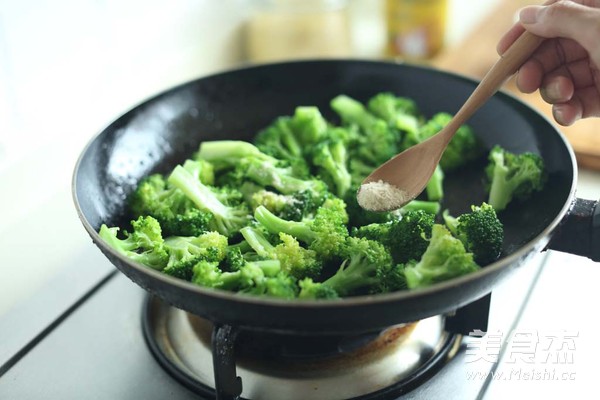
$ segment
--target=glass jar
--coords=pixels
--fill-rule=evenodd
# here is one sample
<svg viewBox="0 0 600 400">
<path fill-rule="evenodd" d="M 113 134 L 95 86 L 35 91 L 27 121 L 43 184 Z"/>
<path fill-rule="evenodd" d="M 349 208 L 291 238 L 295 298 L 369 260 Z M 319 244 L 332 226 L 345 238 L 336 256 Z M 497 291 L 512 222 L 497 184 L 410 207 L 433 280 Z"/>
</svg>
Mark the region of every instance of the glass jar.
<svg viewBox="0 0 600 400">
<path fill-rule="evenodd" d="M 416 61 L 426 60 L 434 56 L 443 48 L 446 30 L 447 0 L 386 0 L 387 47 L 386 52 L 388 56 L 401 58 Z"/>
<path fill-rule="evenodd" d="M 345 57 L 351 55 L 351 42 L 349 22 L 347 0 L 265 0 L 260 2 L 255 12 L 248 23 L 245 38 L 245 47 L 248 60 L 255 62 L 268 62 L 289 59 L 335 57 Z"/>
</svg>

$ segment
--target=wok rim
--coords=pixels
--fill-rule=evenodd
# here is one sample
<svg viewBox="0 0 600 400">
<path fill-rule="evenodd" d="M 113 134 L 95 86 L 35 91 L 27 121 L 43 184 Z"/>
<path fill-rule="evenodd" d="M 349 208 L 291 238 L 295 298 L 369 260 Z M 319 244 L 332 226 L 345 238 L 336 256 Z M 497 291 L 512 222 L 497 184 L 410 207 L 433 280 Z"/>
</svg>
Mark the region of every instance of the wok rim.
<svg viewBox="0 0 600 400">
<path fill-rule="evenodd" d="M 95 245 L 139 273 L 146 274 L 152 278 L 167 284 L 175 289 L 232 303 L 277 308 L 312 309 L 332 309 L 400 302 L 406 299 L 416 300 L 420 297 L 426 298 L 438 292 L 445 292 L 449 290 L 458 290 L 462 286 L 490 275 L 497 274 L 503 269 L 508 268 L 531 253 L 539 246 L 545 245 L 558 225 L 562 222 L 572 206 L 575 197 L 578 175 L 576 159 L 573 148 L 554 121 L 513 94 L 501 89 L 492 97 L 504 97 L 535 114 L 543 120 L 557 134 L 568 153 L 573 176 L 569 193 L 564 205 L 554 218 L 540 233 L 523 245 L 516 251 L 472 273 L 424 288 L 369 295 L 351 296 L 333 300 L 314 300 L 282 299 L 265 296 L 257 296 L 203 287 L 169 275 L 132 261 L 108 246 L 93 228 L 84 214 L 77 195 L 77 179 L 80 167 L 93 144 L 112 127 L 140 108 L 162 97 L 202 80 L 239 72 L 280 66 L 318 63 L 402 66 L 459 79 L 476 86 L 479 81 L 466 75 L 433 67 L 389 60 L 372 60 L 356 58 L 326 58 L 288 61 L 239 66 L 195 78 L 170 87 L 147 97 L 113 119 L 89 139 L 78 156 L 71 179 L 71 194 L 79 218 Z M 113 266 L 129 277 L 120 267 L 107 258 Z"/>
</svg>

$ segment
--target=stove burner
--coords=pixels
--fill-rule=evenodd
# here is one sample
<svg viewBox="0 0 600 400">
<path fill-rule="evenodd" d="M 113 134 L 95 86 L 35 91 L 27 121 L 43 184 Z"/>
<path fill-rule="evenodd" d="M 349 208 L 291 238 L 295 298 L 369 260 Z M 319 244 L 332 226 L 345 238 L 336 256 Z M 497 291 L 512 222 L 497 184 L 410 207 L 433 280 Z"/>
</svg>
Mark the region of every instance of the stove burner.
<svg viewBox="0 0 600 400">
<path fill-rule="evenodd" d="M 411 390 L 435 374 L 455 353 L 460 336 L 444 333 L 443 317 L 434 317 L 414 323 L 396 326 L 377 333 L 355 336 L 323 336 L 287 335 L 267 332 L 240 330 L 235 341 L 235 359 L 238 375 L 242 380 L 244 397 L 252 399 L 301 399 L 326 400 L 345 399 L 393 399 Z M 144 335 L 153 354 L 165 369 L 186 386 L 207 399 L 215 399 L 213 364 L 211 349 L 211 337 L 213 325 L 208 321 L 170 306 L 153 297 L 148 297 L 143 318 Z"/>
</svg>

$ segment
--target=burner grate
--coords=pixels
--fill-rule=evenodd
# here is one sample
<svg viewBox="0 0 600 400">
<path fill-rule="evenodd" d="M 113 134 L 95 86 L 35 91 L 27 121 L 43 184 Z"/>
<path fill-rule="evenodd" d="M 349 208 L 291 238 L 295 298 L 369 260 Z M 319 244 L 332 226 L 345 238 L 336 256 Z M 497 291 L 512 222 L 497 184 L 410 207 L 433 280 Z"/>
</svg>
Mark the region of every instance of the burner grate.
<svg viewBox="0 0 600 400">
<path fill-rule="evenodd" d="M 236 399 L 242 388 L 237 386 L 236 373 L 240 375 L 244 395 L 251 399 L 304 399 L 308 397 L 315 400 L 354 399 L 358 400 L 393 399 L 412 390 L 434 375 L 454 354 L 460 342 L 460 335 L 444 333 L 444 321 L 442 317 L 433 317 L 416 323 L 391 328 L 381 333 L 347 337 L 327 337 L 282 335 L 269 332 L 244 331 L 228 327 L 213 328 L 210 322 L 177 309 L 149 296 L 143 314 L 143 331 L 150 350 L 158 361 L 174 378 L 205 399 Z M 217 353 L 223 356 L 216 359 L 218 381 L 226 384 L 216 385 L 211 346 L 211 337 L 220 337 L 216 341 Z M 214 386 L 222 386 L 218 397 Z"/>
</svg>

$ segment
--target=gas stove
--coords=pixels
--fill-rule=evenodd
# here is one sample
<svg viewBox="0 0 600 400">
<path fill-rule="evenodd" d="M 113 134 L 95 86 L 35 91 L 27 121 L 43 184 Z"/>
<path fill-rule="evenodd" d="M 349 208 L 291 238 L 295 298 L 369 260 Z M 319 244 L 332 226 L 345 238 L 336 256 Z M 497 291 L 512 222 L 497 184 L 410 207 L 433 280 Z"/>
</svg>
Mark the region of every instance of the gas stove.
<svg viewBox="0 0 600 400">
<path fill-rule="evenodd" d="M 490 379 L 469 379 L 475 375 L 483 377 L 491 374 L 499 364 L 492 362 L 470 362 L 469 355 L 483 332 L 489 330 L 508 332 L 515 327 L 548 257 L 544 252 L 534 257 L 494 289 L 491 297 L 485 297 L 453 315 L 437 316 L 413 323 L 391 327 L 383 331 L 349 337 L 283 337 L 274 333 L 237 331 L 234 361 L 226 355 L 213 364 L 210 344 L 216 339 L 210 322 L 172 307 L 152 297 L 117 271 L 102 256 L 81 257 L 88 261 L 68 269 L 28 304 L 0 319 L 0 333 L 12 332 L 0 350 L 0 399 L 215 399 L 214 365 L 226 375 L 231 368 L 241 379 L 242 399 L 429 399 L 433 398 L 468 399 L 483 398 Z M 49 307 L 57 314 L 54 319 L 39 311 Z M 225 388 L 221 399 L 239 383 L 234 374 L 233 388 Z M 228 353 L 228 346 L 220 344 L 218 351 Z"/>
</svg>

